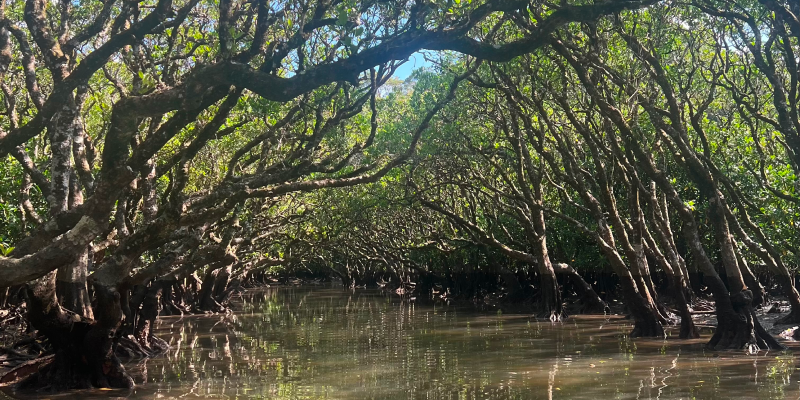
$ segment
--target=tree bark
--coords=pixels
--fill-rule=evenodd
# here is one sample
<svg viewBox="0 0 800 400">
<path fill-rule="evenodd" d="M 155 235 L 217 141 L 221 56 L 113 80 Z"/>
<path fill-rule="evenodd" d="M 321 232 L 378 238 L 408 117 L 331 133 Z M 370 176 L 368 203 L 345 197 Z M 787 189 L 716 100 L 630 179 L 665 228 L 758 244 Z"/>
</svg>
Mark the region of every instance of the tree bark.
<svg viewBox="0 0 800 400">
<path fill-rule="evenodd" d="M 129 388 L 133 386 L 133 381 L 112 351 L 114 332 L 123 318 L 119 304 L 119 294 L 102 287 L 95 286 L 95 294 L 98 306 L 95 310 L 95 320 L 88 320 L 65 310 L 59 305 L 56 294 L 56 272 L 54 271 L 28 285 L 28 318 L 32 325 L 46 337 L 53 346 L 55 356 L 52 363 L 20 382 L 20 389 L 30 389 L 56 391 L 93 387 L 108 388 Z"/>
<path fill-rule="evenodd" d="M 608 306 L 599 296 L 589 283 L 585 281 L 577 271 L 568 264 L 562 263 L 557 263 L 553 265 L 555 273 L 567 276 L 572 282 L 579 296 L 583 305 L 583 311 L 587 313 L 606 313 L 608 310 Z"/>
<path fill-rule="evenodd" d="M 159 313 L 159 308 L 164 287 L 162 286 L 160 281 L 155 281 L 148 286 L 136 322 L 136 326 L 134 330 L 134 336 L 139 344 L 141 346 L 152 355 L 160 353 L 166 350 L 165 342 L 153 335 L 153 331 L 156 319 Z"/>
<path fill-rule="evenodd" d="M 93 319 L 93 314 L 91 306 L 91 300 L 87 288 L 87 282 L 89 258 L 88 250 L 80 255 L 76 261 L 58 269 L 56 284 L 56 289 L 60 304 L 65 308 L 79 315 L 88 319 Z"/>
<path fill-rule="evenodd" d="M 536 246 L 534 250 L 537 260 L 537 271 L 539 275 L 541 298 L 541 309 L 539 317 L 547 319 L 551 321 L 559 321 L 565 317 L 560 290 L 553 265 L 550 259 L 545 234 L 542 234 L 534 239 Z M 534 215 L 535 224 L 542 232 L 545 229 L 543 212 L 539 208 Z"/>
</svg>

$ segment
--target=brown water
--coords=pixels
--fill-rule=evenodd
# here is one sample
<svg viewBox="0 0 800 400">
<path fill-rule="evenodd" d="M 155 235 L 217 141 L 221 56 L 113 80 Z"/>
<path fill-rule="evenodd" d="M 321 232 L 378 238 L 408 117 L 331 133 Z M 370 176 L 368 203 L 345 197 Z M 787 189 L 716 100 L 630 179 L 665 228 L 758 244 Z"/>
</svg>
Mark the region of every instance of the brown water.
<svg viewBox="0 0 800 400">
<path fill-rule="evenodd" d="M 397 298 L 366 290 L 348 291 L 338 288 L 301 287 L 268 289 L 246 293 L 236 305 L 241 311 L 229 316 L 199 316 L 162 318 L 156 332 L 174 346 L 167 356 L 128 366 L 139 384 L 133 392 L 83 392 L 72 396 L 121 396 L 133 398 L 218 399 L 572 399 L 633 399 L 722 398 L 779 399 L 800 397 L 795 357 L 788 353 L 766 353 L 750 356 L 737 352 L 704 352 L 703 339 L 696 341 L 626 339 L 630 326 L 621 318 L 578 317 L 561 324 L 538 322 L 526 315 L 475 312 L 471 309 L 401 303 Z"/>
</svg>

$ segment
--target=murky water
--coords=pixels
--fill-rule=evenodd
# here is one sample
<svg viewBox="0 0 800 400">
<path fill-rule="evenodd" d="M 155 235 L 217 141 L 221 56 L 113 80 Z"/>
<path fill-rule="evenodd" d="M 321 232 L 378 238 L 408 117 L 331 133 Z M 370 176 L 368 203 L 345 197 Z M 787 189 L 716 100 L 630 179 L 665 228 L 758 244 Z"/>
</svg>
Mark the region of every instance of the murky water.
<svg viewBox="0 0 800 400">
<path fill-rule="evenodd" d="M 525 315 L 474 312 L 470 309 L 408 304 L 375 291 L 348 291 L 338 288 L 301 287 L 259 290 L 245 294 L 237 306 L 241 311 L 229 316 L 170 317 L 159 320 L 158 334 L 174 346 L 167 356 L 128 366 L 140 385 L 131 393 L 106 393 L 134 398 L 321 399 L 653 399 L 699 398 L 779 399 L 800 397 L 800 384 L 795 370 L 796 358 L 790 354 L 766 353 L 753 356 L 730 352 L 715 353 L 702 350 L 703 341 L 653 340 L 629 340 L 623 335 L 631 329 L 623 319 L 598 317 L 578 317 L 561 324 L 538 322 Z M 81 393 L 81 397 L 100 393 Z"/>
</svg>

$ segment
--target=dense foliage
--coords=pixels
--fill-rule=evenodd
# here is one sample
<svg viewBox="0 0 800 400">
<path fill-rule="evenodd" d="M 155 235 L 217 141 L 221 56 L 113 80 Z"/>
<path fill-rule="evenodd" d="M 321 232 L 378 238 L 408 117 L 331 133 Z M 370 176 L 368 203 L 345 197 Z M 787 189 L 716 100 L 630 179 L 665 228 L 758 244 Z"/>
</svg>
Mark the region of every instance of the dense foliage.
<svg viewBox="0 0 800 400">
<path fill-rule="evenodd" d="M 760 324 L 753 308 L 764 304 L 773 281 L 792 305 L 783 322 L 800 322 L 800 296 L 794 285 L 800 243 L 800 4 L 790 0 L 697 0 L 688 3 L 624 0 L 561 2 L 496 0 L 416 1 L 331 0 L 274 3 L 258 0 L 14 1 L 0 3 L 0 68 L 3 103 L 0 118 L 0 283 L 10 297 L 24 288 L 28 322 L 51 342 L 56 360 L 23 383 L 35 387 L 123 387 L 133 385 L 115 353 L 156 353 L 163 344 L 152 335 L 152 322 L 160 312 L 222 311 L 233 292 L 266 276 L 336 276 L 348 285 L 380 284 L 414 296 L 474 299 L 501 295 L 505 301 L 535 302 L 540 316 L 555 321 L 566 316 L 565 297 L 577 293 L 584 312 L 604 312 L 613 291 L 636 323 L 631 336 L 661 337 L 674 312 L 681 319 L 680 337 L 696 337 L 691 310 L 698 296 L 714 295 L 718 324 L 711 348 L 782 348 Z M 424 49 L 428 66 L 402 82 L 392 76 L 409 56 Z"/>
</svg>

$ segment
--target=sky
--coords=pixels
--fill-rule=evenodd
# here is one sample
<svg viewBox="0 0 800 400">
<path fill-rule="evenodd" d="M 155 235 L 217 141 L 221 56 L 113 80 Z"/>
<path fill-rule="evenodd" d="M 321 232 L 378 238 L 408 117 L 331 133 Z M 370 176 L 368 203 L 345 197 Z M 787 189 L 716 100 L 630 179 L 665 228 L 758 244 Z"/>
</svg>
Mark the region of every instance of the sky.
<svg viewBox="0 0 800 400">
<path fill-rule="evenodd" d="M 411 55 L 408 61 L 399 67 L 395 72 L 394 76 L 400 80 L 404 80 L 408 78 L 414 70 L 421 68 L 427 67 L 431 65 L 431 63 L 425 60 L 423 54 L 416 52 Z"/>
</svg>

